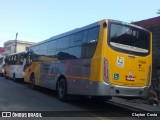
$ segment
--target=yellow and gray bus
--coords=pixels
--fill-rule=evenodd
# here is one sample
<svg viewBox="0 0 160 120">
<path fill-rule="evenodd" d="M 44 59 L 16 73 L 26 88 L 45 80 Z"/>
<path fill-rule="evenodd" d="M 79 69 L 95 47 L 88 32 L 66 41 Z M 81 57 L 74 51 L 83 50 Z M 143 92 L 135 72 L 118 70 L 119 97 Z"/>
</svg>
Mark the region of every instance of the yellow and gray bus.
<svg viewBox="0 0 160 120">
<path fill-rule="evenodd" d="M 152 62 L 152 36 L 150 32 L 143 28 L 124 22 L 114 20 L 110 20 L 105 19 L 81 28 L 75 29 L 71 31 L 55 36 L 36 44 L 30 47 L 27 54 L 27 59 L 25 67 L 25 74 L 24 81 L 30 83 L 31 88 L 34 88 L 36 86 L 40 86 L 55 90 L 57 90 L 58 96 L 60 100 L 66 100 L 68 94 L 77 95 L 83 95 L 97 97 L 104 97 L 109 98 L 113 96 L 128 97 L 142 97 L 147 96 L 148 90 L 151 84 Z"/>
</svg>

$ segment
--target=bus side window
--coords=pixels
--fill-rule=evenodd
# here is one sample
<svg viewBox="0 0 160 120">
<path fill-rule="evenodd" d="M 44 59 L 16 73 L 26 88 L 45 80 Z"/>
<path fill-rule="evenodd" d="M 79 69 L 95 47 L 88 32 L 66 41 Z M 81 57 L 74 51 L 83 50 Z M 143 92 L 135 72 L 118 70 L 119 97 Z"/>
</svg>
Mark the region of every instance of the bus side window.
<svg viewBox="0 0 160 120">
<path fill-rule="evenodd" d="M 82 48 L 83 34 L 85 32 L 81 31 L 83 32 L 76 33 L 72 35 L 71 36 L 70 42 L 69 53 L 70 56 L 68 57 L 71 59 L 80 59 L 81 57 L 81 50 Z"/>
<path fill-rule="evenodd" d="M 65 49 L 69 47 L 69 44 L 70 36 L 66 36 L 66 37 L 61 38 L 57 40 L 57 49 L 55 49 L 59 51 Z"/>
<path fill-rule="evenodd" d="M 69 48 L 69 51 L 70 59 L 80 59 L 81 57 L 81 51 L 82 47 L 80 46 L 77 46 Z"/>
<path fill-rule="evenodd" d="M 69 55 L 68 52 L 70 37 L 71 36 L 67 36 L 62 38 L 61 38 L 57 40 L 57 45 L 56 54 L 58 58 L 58 60 L 63 60 L 67 59 Z"/>
<path fill-rule="evenodd" d="M 91 28 L 88 33 L 87 43 L 87 47 L 86 56 L 88 58 L 94 57 L 93 56 L 95 52 L 98 40 L 99 34 L 99 27 L 93 27 L 95 28 Z"/>
<path fill-rule="evenodd" d="M 93 27 L 95 28 L 91 28 L 88 33 L 88 43 L 94 43 L 98 41 L 99 27 Z"/>
<path fill-rule="evenodd" d="M 89 30 L 85 30 L 83 34 L 83 38 L 81 52 L 81 57 L 82 59 L 86 59 L 87 58 L 86 54 L 87 50 L 87 45 L 88 45 L 87 41 L 88 33 Z"/>
<path fill-rule="evenodd" d="M 54 58 L 56 54 L 56 50 L 57 40 L 52 40 L 54 41 L 49 41 L 47 44 L 47 56 L 53 57 Z"/>
</svg>

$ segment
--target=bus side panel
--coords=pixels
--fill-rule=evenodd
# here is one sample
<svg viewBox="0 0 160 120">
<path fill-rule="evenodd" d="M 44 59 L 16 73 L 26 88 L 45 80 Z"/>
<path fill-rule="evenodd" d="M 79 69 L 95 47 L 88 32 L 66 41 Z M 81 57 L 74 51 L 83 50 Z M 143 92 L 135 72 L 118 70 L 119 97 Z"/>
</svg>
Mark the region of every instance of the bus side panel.
<svg viewBox="0 0 160 120">
<path fill-rule="evenodd" d="M 45 61 L 41 63 L 40 72 L 40 82 L 39 80 L 40 86 L 42 86 L 50 89 L 54 89 L 55 91 L 56 87 L 54 86 L 56 86 L 56 82 L 58 78 L 58 76 L 63 75 L 65 76 L 64 68 L 64 64 L 61 62 L 53 63 L 49 61 L 45 62 L 47 61 Z"/>
<path fill-rule="evenodd" d="M 66 74 L 68 85 L 68 93 L 71 94 L 83 94 L 87 91 L 84 92 L 85 88 L 87 88 L 88 84 L 84 84 L 89 82 L 86 82 L 90 80 L 90 71 L 91 63 L 91 59 L 78 59 L 76 60 L 69 60 L 65 61 L 65 68 L 64 66 L 66 73 Z"/>
<path fill-rule="evenodd" d="M 31 72 L 31 65 L 30 65 L 26 67 L 24 71 L 25 72 L 24 77 L 24 81 L 28 83 L 29 83 Z"/>
<path fill-rule="evenodd" d="M 13 78 L 13 74 L 15 74 L 15 77 L 18 78 L 23 78 L 24 77 L 23 74 L 23 65 L 11 65 L 10 68 L 10 73 L 9 77 L 12 78 Z"/>
<path fill-rule="evenodd" d="M 41 63 L 41 68 L 40 73 L 41 71 L 40 78 L 40 86 L 47 87 L 45 88 L 55 89 L 56 83 L 59 77 L 59 76 L 64 75 L 68 82 L 68 90 L 71 91 L 75 91 L 80 87 L 78 87 L 79 85 L 78 84 L 74 84 L 75 82 L 72 83 L 70 80 L 70 78 L 73 78 L 74 80 L 78 78 L 78 79 L 82 79 L 83 82 L 85 79 L 89 79 L 90 75 L 90 68 L 91 60 L 89 59 L 78 59 L 74 60 L 63 60 L 59 61 L 52 63 L 54 62 L 45 62 Z M 81 90 L 81 89 L 78 90 L 78 91 Z"/>
<path fill-rule="evenodd" d="M 107 84 L 103 82 L 97 82 L 97 80 L 87 80 L 84 78 L 85 79 L 81 78 L 67 78 L 68 84 L 68 94 L 84 95 L 95 96 L 109 96 L 109 88 Z"/>
<path fill-rule="evenodd" d="M 32 64 L 28 66 L 25 70 L 25 74 L 24 81 L 28 83 L 29 83 L 32 72 L 35 76 L 35 85 L 39 86 L 40 70 L 40 62 L 33 62 Z"/>
</svg>

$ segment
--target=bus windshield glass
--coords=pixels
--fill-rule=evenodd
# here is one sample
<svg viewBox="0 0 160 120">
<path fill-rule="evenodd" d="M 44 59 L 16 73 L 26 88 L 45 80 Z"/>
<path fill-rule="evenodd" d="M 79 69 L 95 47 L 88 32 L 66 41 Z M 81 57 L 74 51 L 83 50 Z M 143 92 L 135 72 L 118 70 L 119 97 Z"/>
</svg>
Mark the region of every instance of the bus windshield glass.
<svg viewBox="0 0 160 120">
<path fill-rule="evenodd" d="M 127 26 L 119 24 L 111 24 L 110 31 L 110 36 L 109 34 L 110 38 L 109 36 L 110 45 L 114 48 L 127 52 L 132 52 L 144 54 L 148 54 L 149 52 L 149 32 L 145 31 L 145 30 L 130 26 Z"/>
</svg>

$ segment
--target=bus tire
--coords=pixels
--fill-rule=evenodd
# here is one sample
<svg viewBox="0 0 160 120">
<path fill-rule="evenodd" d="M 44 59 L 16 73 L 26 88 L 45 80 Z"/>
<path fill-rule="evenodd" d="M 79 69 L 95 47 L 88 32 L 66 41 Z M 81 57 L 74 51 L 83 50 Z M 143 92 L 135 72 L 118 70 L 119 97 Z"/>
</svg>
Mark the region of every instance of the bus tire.
<svg viewBox="0 0 160 120">
<path fill-rule="evenodd" d="M 35 75 L 33 74 L 31 74 L 29 82 L 29 86 L 31 89 L 35 89 L 36 88 L 35 83 Z"/>
<path fill-rule="evenodd" d="M 16 77 L 14 72 L 13 77 L 13 81 L 17 82 L 16 81 Z"/>
<path fill-rule="evenodd" d="M 62 101 L 66 101 L 67 99 L 67 83 L 65 78 L 60 78 L 57 85 L 57 92 L 58 98 Z"/>
</svg>

